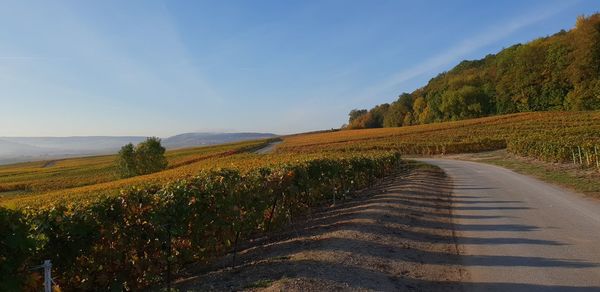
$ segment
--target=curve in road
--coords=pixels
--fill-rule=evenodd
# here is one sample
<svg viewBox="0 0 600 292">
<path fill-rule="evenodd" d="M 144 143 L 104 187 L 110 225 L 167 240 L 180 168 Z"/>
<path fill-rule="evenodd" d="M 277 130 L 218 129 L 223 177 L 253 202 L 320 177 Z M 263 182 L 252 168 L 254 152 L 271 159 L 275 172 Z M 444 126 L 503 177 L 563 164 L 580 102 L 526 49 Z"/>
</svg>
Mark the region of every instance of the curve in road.
<svg viewBox="0 0 600 292">
<path fill-rule="evenodd" d="M 282 143 L 282 141 L 274 141 L 267 144 L 263 147 L 259 149 L 258 149 L 253 153 L 260 154 L 265 154 L 272 153 L 275 149 L 278 144 Z"/>
<path fill-rule="evenodd" d="M 463 279 L 465 291 L 600 291 L 600 202 L 497 166 L 465 161 L 438 159 L 415 159 L 442 168 L 453 181 L 452 210 L 462 262 L 467 274 Z"/>
</svg>

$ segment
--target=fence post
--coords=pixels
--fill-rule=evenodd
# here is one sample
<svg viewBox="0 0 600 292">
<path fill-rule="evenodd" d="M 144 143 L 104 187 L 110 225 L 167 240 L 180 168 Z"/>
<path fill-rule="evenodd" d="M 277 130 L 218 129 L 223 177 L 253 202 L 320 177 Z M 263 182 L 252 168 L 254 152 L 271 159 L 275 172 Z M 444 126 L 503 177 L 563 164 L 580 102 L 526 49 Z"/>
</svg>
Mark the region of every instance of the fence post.
<svg viewBox="0 0 600 292">
<path fill-rule="evenodd" d="M 240 236 L 240 232 L 242 231 L 237 231 L 236 234 L 234 244 L 233 256 L 232 263 L 232 268 L 235 268 L 236 262 L 236 257 L 237 253 L 238 241 Z"/>
<path fill-rule="evenodd" d="M 578 150 L 579 158 L 579 164 L 582 165 L 583 165 L 581 150 L 581 147 L 579 146 L 577 146 Z"/>
<path fill-rule="evenodd" d="M 590 164 L 590 156 L 588 150 L 584 148 L 584 153 L 586 160 L 586 164 L 589 168 Z"/>
<path fill-rule="evenodd" d="M 171 234 L 171 225 L 167 223 L 166 227 L 167 235 L 167 269 L 166 273 L 167 291 L 171 292 L 171 251 L 172 253 L 171 239 L 172 235 Z"/>
<path fill-rule="evenodd" d="M 51 269 L 52 265 L 50 260 L 45 260 L 43 264 L 44 272 L 44 291 L 47 292 L 51 292 L 52 290 L 52 284 Z"/>
<path fill-rule="evenodd" d="M 274 216 L 274 214 L 277 202 L 278 197 L 276 194 L 272 205 L 271 210 L 266 226 L 266 232 L 269 232 L 271 223 Z"/>
<path fill-rule="evenodd" d="M 334 190 L 333 193 L 333 204 L 335 207 L 336 203 L 336 190 Z"/>
<path fill-rule="evenodd" d="M 598 157 L 598 146 L 594 145 L 594 153 L 596 153 L 596 168 L 600 169 L 600 157 Z"/>
</svg>

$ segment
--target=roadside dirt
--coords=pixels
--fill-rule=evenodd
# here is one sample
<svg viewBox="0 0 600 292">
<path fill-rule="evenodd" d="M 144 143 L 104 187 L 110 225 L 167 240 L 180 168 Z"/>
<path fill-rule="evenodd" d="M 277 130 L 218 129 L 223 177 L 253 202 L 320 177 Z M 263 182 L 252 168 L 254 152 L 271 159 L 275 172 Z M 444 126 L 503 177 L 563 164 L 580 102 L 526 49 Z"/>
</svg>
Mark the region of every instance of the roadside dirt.
<svg viewBox="0 0 600 292">
<path fill-rule="evenodd" d="M 358 198 L 322 210 L 290 227 L 288 233 L 280 234 L 269 242 L 247 247 L 238 253 L 235 267 L 231 268 L 232 260 L 231 254 L 224 258 L 209 272 L 195 275 L 178 281 L 176 287 L 184 291 L 195 290 L 312 291 L 353 290 L 404 291 L 461 291 L 458 284 L 465 275 L 461 268 L 453 230 L 450 195 L 452 183 L 439 168 L 416 168 L 389 178 L 367 192 L 362 193 Z"/>
<path fill-rule="evenodd" d="M 54 166 L 59 160 L 50 160 L 52 161 L 48 161 L 43 164 L 41 168 L 46 168 Z"/>
</svg>

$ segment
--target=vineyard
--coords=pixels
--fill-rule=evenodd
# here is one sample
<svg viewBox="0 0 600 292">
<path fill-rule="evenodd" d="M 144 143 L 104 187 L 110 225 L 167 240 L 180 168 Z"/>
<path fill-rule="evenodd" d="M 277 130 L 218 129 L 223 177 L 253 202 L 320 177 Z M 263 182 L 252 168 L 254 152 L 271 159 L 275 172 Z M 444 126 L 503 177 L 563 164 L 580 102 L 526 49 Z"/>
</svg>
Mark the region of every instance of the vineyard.
<svg viewBox="0 0 600 292">
<path fill-rule="evenodd" d="M 176 274 L 188 263 L 206 264 L 235 248 L 237 243 L 282 227 L 314 208 L 352 195 L 355 191 L 372 185 L 376 180 L 392 173 L 402 166 L 400 154 L 428 155 L 486 151 L 506 148 L 513 153 L 542 160 L 577 164 L 585 167 L 600 168 L 600 112 L 547 112 L 543 113 L 525 113 L 468 120 L 397 128 L 338 131 L 286 136 L 273 154 L 256 154 L 252 151 L 263 146 L 269 141 L 257 141 L 168 152 L 169 169 L 154 174 L 118 180 L 114 179 L 113 156 L 61 160 L 48 167 L 47 162 L 29 163 L 0 167 L 0 193 L 24 192 L 3 198 L 2 204 L 10 208 L 0 208 L 0 232 L 3 236 L 0 243 L 0 290 L 27 289 L 35 290 L 39 284 L 27 269 L 47 258 L 52 260 L 58 285 L 68 290 L 135 290 L 163 283 L 169 275 Z"/>
<path fill-rule="evenodd" d="M 205 263 L 231 249 L 237 242 L 286 224 L 312 207 L 347 196 L 356 190 L 372 185 L 375 181 L 395 171 L 400 166 L 400 156 L 392 153 L 379 153 L 370 155 L 355 155 L 348 157 L 322 158 L 277 165 L 265 166 L 244 172 L 232 169 L 205 171 L 192 178 L 176 181 L 161 187 L 131 188 L 116 196 L 99 197 L 75 203 L 51 203 L 39 208 L 25 208 L 18 211 L 0 208 L 0 231 L 7 236 L 2 239 L 2 261 L 0 279 L 4 289 L 15 289 L 33 281 L 27 267 L 47 258 L 53 259 L 60 286 L 75 290 L 135 290 L 164 281 L 164 275 L 174 273 L 185 264 L 190 262 Z"/>
<path fill-rule="evenodd" d="M 394 128 L 387 128 L 343 131 L 288 137 L 277 150 L 281 153 L 333 151 L 393 150 L 405 154 L 426 155 L 489 151 L 507 148 L 509 152 L 546 161 L 577 164 L 583 167 L 591 167 L 600 168 L 600 112 L 542 112 L 514 114 L 451 122 Z"/>
<path fill-rule="evenodd" d="M 0 166 L 0 204 L 11 206 L 13 201 L 22 201 L 35 202 L 39 197 L 56 198 L 63 197 L 82 196 L 92 193 L 107 193 L 128 186 L 149 183 L 163 183 L 187 176 L 193 176 L 203 169 L 206 161 L 217 158 L 245 152 L 262 147 L 267 141 L 262 140 L 221 145 L 168 151 L 166 157 L 169 163 L 168 169 L 162 172 L 148 175 L 124 179 L 119 179 L 115 166 L 116 156 L 112 155 L 67 159 L 49 162 L 43 161 Z"/>
</svg>

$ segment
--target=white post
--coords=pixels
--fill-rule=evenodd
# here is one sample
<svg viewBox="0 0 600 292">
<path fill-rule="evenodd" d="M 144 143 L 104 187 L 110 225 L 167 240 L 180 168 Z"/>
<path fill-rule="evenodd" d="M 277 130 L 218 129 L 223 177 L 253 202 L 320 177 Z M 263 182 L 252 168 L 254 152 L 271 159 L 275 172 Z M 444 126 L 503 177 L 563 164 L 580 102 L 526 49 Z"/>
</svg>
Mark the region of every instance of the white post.
<svg viewBox="0 0 600 292">
<path fill-rule="evenodd" d="M 44 271 L 44 291 L 47 292 L 51 292 L 52 290 L 52 286 L 51 269 L 52 265 L 50 260 L 45 260 L 43 265 Z"/>
<path fill-rule="evenodd" d="M 596 168 L 600 169 L 600 156 L 598 156 L 598 146 L 595 146 L 594 144 L 594 153 L 596 153 Z"/>
</svg>

